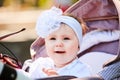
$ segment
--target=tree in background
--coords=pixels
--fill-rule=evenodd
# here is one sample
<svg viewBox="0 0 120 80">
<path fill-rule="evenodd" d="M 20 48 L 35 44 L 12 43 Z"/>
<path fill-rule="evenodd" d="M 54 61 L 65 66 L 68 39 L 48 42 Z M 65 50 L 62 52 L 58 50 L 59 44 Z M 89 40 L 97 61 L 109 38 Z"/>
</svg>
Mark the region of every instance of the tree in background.
<svg viewBox="0 0 120 80">
<path fill-rule="evenodd" d="M 30 9 L 45 9 L 50 8 L 53 4 L 53 0 L 0 0 L 0 7 L 11 8 L 15 10 L 16 9 L 20 9 L 21 11 L 21 9 L 25 10 Z"/>
</svg>

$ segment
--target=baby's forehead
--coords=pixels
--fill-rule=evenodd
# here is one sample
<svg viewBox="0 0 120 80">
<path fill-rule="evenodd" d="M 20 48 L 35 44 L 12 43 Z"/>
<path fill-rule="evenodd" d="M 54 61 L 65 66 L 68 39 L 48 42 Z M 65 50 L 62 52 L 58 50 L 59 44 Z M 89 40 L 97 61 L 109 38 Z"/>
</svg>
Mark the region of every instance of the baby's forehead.
<svg viewBox="0 0 120 80">
<path fill-rule="evenodd" d="M 58 30 L 56 31 L 61 31 L 59 30 L 63 31 L 68 31 L 73 32 L 75 31 L 68 25 L 64 23 L 63 23 L 61 24 L 60 25 L 60 26 Z M 66 32 L 64 32 L 64 33 L 65 33 Z"/>
<path fill-rule="evenodd" d="M 76 36 L 77 37 L 73 29 L 67 25 L 65 24 L 61 24 L 59 28 L 48 35 L 50 36 L 54 36 L 58 35 L 65 36 L 71 36 L 69 35 L 73 36 Z"/>
</svg>

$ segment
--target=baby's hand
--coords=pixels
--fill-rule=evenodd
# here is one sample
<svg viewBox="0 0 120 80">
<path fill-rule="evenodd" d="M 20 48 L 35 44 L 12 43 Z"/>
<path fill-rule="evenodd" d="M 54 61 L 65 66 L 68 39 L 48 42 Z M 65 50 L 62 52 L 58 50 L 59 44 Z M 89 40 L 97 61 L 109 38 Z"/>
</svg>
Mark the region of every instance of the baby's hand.
<svg viewBox="0 0 120 80">
<path fill-rule="evenodd" d="M 57 76 L 58 74 L 55 70 L 51 69 L 47 69 L 43 68 L 42 71 L 49 76 Z"/>
</svg>

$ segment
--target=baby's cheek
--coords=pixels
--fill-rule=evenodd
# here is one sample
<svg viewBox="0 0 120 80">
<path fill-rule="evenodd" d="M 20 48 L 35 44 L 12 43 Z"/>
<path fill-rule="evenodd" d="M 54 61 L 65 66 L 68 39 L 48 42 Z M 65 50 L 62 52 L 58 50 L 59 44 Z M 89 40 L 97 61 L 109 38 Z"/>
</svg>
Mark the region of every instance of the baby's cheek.
<svg viewBox="0 0 120 80">
<path fill-rule="evenodd" d="M 78 52 L 79 49 L 80 48 L 74 45 L 72 45 L 72 46 L 68 48 L 70 52 L 74 53 Z"/>
</svg>

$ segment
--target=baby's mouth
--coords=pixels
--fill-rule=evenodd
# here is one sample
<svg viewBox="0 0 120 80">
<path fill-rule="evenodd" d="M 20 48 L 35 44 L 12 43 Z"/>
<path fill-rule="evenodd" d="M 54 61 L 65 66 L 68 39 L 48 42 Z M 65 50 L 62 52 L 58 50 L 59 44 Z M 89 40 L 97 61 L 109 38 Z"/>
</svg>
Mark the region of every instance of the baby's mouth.
<svg viewBox="0 0 120 80">
<path fill-rule="evenodd" d="M 65 53 L 65 51 L 56 51 L 54 52 L 60 54 Z"/>
</svg>

